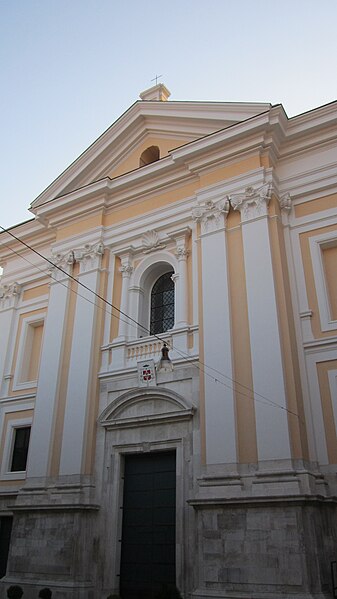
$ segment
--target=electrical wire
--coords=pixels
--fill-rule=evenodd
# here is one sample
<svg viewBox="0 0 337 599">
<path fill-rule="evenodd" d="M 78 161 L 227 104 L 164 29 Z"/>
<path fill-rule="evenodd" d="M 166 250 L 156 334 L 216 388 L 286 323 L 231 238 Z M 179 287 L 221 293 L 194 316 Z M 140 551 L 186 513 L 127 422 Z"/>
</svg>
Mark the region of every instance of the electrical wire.
<svg viewBox="0 0 337 599">
<path fill-rule="evenodd" d="M 296 413 L 281 405 L 267 397 L 254 391 L 254 390 L 198 359 L 199 365 L 195 364 L 195 358 L 186 353 L 174 347 L 174 350 L 187 362 L 214 381 L 248 399 L 283 410 L 296 417 L 302 422 L 300 416 Z M 42 259 L 71 279 L 91 293 L 114 310 L 119 313 L 119 320 L 134 327 L 141 328 L 150 335 L 152 335 L 162 343 L 166 343 L 170 349 L 173 349 L 168 341 L 151 332 L 149 329 L 121 310 L 99 294 L 80 281 L 61 267 L 53 262 L 34 248 L 16 236 L 9 230 L 0 225 L 3 232 L 8 234 L 28 249 L 36 254 Z M 107 310 L 99 304 L 82 295 L 76 290 L 59 281 L 49 272 L 42 269 L 15 250 L 5 242 L 1 241 L 4 246 L 37 269 L 76 294 L 83 299 L 107 313 L 117 319 L 117 315 L 112 312 Z M 250 392 L 250 396 L 218 379 L 207 372 L 205 368 L 209 369 L 228 380 L 235 385 L 238 385 Z M 120 317 L 125 316 L 128 320 Z"/>
</svg>

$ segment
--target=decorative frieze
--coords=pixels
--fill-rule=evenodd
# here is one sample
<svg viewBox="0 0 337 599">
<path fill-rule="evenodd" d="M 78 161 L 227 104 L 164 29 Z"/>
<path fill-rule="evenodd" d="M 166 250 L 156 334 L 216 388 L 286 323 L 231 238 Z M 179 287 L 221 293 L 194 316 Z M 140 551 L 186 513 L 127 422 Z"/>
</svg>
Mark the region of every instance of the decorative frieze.
<svg viewBox="0 0 337 599">
<path fill-rule="evenodd" d="M 201 233 L 207 233 L 217 231 L 225 226 L 226 219 L 230 208 L 230 203 L 228 199 L 222 199 L 216 202 L 209 200 L 204 203 L 194 207 L 192 210 L 192 217 L 196 222 L 201 224 Z"/>
<path fill-rule="evenodd" d="M 233 208 L 240 211 L 241 215 L 241 221 L 246 222 L 262 216 L 266 216 L 268 213 L 268 207 L 271 197 L 271 184 L 267 183 L 258 188 L 255 188 L 251 186 L 247 187 L 243 193 L 235 193 L 230 196 L 230 202 Z"/>
</svg>

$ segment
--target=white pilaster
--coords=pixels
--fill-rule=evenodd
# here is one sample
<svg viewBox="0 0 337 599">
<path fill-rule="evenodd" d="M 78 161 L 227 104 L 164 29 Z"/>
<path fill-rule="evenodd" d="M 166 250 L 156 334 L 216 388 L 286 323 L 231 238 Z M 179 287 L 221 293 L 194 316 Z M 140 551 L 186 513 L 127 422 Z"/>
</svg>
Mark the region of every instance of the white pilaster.
<svg viewBox="0 0 337 599">
<path fill-rule="evenodd" d="M 188 281 L 187 260 L 189 253 L 187 247 L 187 243 L 191 232 L 190 228 L 184 228 L 173 233 L 169 236 L 174 239 L 176 243 L 176 254 L 178 261 L 179 272 L 176 275 L 174 279 L 176 288 L 176 301 L 175 328 L 180 328 L 188 326 Z"/>
<path fill-rule="evenodd" d="M 83 456 L 85 445 L 85 430 L 88 401 L 92 399 L 90 395 L 90 388 L 93 374 L 92 369 L 92 356 L 97 308 L 95 304 L 98 300 L 91 291 L 98 292 L 101 272 L 100 267 L 103 250 L 102 244 L 95 244 L 94 246 L 74 251 L 75 258 L 80 264 L 79 281 L 91 290 L 89 291 L 79 285 L 74 321 L 73 336 L 70 360 L 63 433 L 60 466 L 60 475 L 81 474 Z"/>
<path fill-rule="evenodd" d="M 34 413 L 34 420 L 31 433 L 28 465 L 27 466 L 27 477 L 43 477 L 48 475 L 49 460 L 52 441 L 53 421 L 63 356 L 63 348 L 66 332 L 66 316 L 68 304 L 70 281 L 66 273 L 71 271 L 73 260 L 73 253 L 71 252 L 66 255 L 59 254 L 52 260 L 66 272 L 53 268 L 52 275 L 53 279 L 50 284 L 50 290 L 47 315 L 44 328 L 43 344 L 41 350 L 39 377 Z"/>
<path fill-rule="evenodd" d="M 254 391 L 275 403 L 280 407 L 273 406 L 259 397 L 255 405 L 258 453 L 259 460 L 287 459 L 291 457 L 286 403 L 285 386 L 274 280 L 268 222 L 268 206 L 271 191 L 269 183 L 257 189 L 250 187 L 242 194 L 234 194 L 231 198 L 232 207 L 241 212 L 242 229 L 246 280 Z"/>
<path fill-rule="evenodd" d="M 108 371 L 109 365 L 109 358 L 110 352 L 108 348 L 109 344 L 111 340 L 110 338 L 111 324 L 112 318 L 117 317 L 116 311 L 112 308 L 107 306 L 104 317 L 103 349 L 102 352 L 102 361 L 101 368 L 102 372 Z M 110 250 L 108 273 L 107 292 L 107 298 L 112 304 L 113 285 L 115 269 L 115 260 L 113 252 Z"/>
<path fill-rule="evenodd" d="M 12 374 L 9 370 L 12 361 L 12 357 L 14 346 L 14 331 L 16 311 L 17 304 L 20 296 L 21 290 L 20 285 L 15 283 L 0 286 L 0 321 L 1 343 L 3 351 L 0 352 L 0 398 L 8 394 L 8 384 Z M 6 347 L 8 351 L 4 351 Z"/>
<path fill-rule="evenodd" d="M 129 248 L 120 253 L 121 263 L 120 271 L 122 275 L 122 284 L 120 312 L 119 332 L 117 341 L 122 341 L 126 340 L 128 334 L 129 324 L 127 317 L 129 304 L 129 293 L 130 277 L 133 271 L 132 262 L 131 264 L 132 256 L 131 249 Z"/>
<path fill-rule="evenodd" d="M 204 204 L 197 206 L 193 211 L 193 217 L 201 224 L 202 290 L 204 352 L 205 372 L 212 376 L 204 375 L 205 395 L 206 455 L 207 464 L 230 463 L 237 463 L 236 434 L 236 428 L 234 406 L 234 394 L 231 385 L 225 386 L 214 380 L 217 376 L 214 372 L 207 369 L 208 365 L 229 377 L 233 377 L 228 283 L 227 268 L 227 256 L 225 230 L 225 223 L 229 208 L 229 201 L 222 200 L 215 202 L 209 200 Z"/>
</svg>

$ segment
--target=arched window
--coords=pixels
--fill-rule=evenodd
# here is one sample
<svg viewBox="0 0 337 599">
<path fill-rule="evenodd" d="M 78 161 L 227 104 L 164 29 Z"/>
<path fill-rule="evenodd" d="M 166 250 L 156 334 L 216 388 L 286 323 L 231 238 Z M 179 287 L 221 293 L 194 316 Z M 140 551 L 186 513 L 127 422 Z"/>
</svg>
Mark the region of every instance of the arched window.
<svg viewBox="0 0 337 599">
<path fill-rule="evenodd" d="M 142 153 L 140 157 L 139 166 L 141 167 L 152 163 L 160 159 L 160 151 L 158 146 L 151 146 L 142 152 Z"/>
<path fill-rule="evenodd" d="M 174 283 L 172 280 L 173 271 L 169 271 L 159 277 L 153 286 L 151 293 L 150 324 L 150 330 L 151 334 L 156 334 L 164 332 L 172 328 L 174 324 Z"/>
</svg>

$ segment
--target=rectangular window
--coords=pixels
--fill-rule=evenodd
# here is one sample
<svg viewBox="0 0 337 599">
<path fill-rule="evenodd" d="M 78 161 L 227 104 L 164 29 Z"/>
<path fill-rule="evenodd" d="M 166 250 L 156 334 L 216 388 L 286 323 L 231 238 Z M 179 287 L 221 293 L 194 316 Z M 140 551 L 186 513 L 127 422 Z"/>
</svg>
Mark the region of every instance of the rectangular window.
<svg viewBox="0 0 337 599">
<path fill-rule="evenodd" d="M 10 472 L 22 472 L 26 470 L 27 459 L 31 427 L 27 426 L 14 429 L 14 442 L 12 456 Z"/>
</svg>

